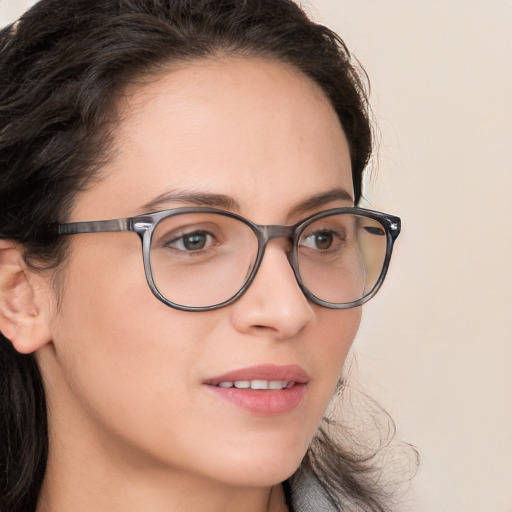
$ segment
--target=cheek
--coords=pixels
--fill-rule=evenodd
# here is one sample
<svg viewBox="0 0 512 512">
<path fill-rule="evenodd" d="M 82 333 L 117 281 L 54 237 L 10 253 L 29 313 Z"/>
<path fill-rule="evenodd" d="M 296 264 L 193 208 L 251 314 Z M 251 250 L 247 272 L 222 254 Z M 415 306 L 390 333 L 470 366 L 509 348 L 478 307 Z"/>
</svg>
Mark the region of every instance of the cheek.
<svg viewBox="0 0 512 512">
<path fill-rule="evenodd" d="M 361 307 L 344 310 L 332 310 L 324 309 L 318 313 L 319 329 L 316 343 L 312 343 L 312 350 L 316 350 L 317 354 L 316 361 L 317 365 L 315 369 L 318 375 L 325 379 L 325 396 L 330 398 L 337 384 L 348 353 L 356 336 L 361 320 Z"/>
<path fill-rule="evenodd" d="M 154 421 L 148 416 L 168 405 L 171 395 L 180 394 L 186 399 L 188 391 L 187 386 L 195 357 L 194 340 L 203 336 L 211 328 L 207 321 L 197 322 L 190 316 L 171 309 L 158 301 L 150 291 L 145 279 L 140 248 L 134 235 L 135 247 L 131 247 L 131 254 L 123 249 L 123 242 L 113 252 L 109 239 L 95 247 L 87 244 L 73 252 L 77 256 L 70 259 L 65 281 L 61 307 L 55 317 L 54 328 L 54 340 L 56 372 L 60 380 L 57 394 L 66 390 L 74 403 L 84 405 L 93 421 L 114 430 L 142 430 L 145 423 Z"/>
<path fill-rule="evenodd" d="M 90 237 L 84 236 L 71 255 L 66 274 L 61 307 L 56 318 L 57 349 L 72 349 L 75 353 L 80 352 L 88 358 L 106 356 L 113 353 L 122 358 L 125 353 L 133 349 L 133 339 L 141 327 L 148 322 L 147 313 L 141 306 L 148 302 L 151 296 L 146 289 L 140 248 L 135 245 L 136 239 L 131 241 L 135 247 L 128 253 L 109 250 L 113 244 L 107 235 L 94 235 Z M 116 234 L 110 238 L 125 238 Z M 123 350 L 119 352 L 118 345 L 122 346 Z"/>
</svg>

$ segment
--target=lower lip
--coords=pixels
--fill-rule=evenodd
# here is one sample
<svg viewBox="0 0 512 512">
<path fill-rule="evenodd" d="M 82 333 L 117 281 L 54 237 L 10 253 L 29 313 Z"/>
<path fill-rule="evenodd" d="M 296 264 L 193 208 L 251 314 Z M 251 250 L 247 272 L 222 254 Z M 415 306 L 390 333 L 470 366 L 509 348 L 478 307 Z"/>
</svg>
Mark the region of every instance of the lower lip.
<svg viewBox="0 0 512 512">
<path fill-rule="evenodd" d="M 221 398 L 246 411 L 263 416 L 272 416 L 285 413 L 297 407 L 304 398 L 306 390 L 306 384 L 296 383 L 293 387 L 280 390 L 261 390 L 230 388 L 222 388 L 215 386 L 206 386 L 210 391 Z"/>
</svg>

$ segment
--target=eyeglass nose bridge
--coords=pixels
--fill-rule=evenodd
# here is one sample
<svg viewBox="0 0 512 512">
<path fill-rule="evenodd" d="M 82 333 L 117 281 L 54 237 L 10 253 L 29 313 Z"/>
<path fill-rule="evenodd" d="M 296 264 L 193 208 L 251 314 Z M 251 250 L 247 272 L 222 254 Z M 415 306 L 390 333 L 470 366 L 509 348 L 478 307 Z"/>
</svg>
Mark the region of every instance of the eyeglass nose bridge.
<svg viewBox="0 0 512 512">
<path fill-rule="evenodd" d="M 299 272 L 295 249 L 296 230 L 296 226 L 276 225 L 252 225 L 256 229 L 256 233 L 259 240 L 259 253 L 253 269 L 246 285 L 245 290 L 252 283 L 261 265 L 266 249 L 268 243 L 275 239 L 284 238 L 288 239 L 290 243 L 290 247 L 285 253 L 298 285 L 304 293 L 306 293 Z"/>
<path fill-rule="evenodd" d="M 294 263 L 291 258 L 294 252 L 293 248 L 294 248 L 296 233 L 296 226 L 276 225 L 256 225 L 260 246 L 260 263 L 265 252 L 267 244 L 272 240 L 280 238 L 285 238 L 289 240 L 290 244 L 290 249 L 286 253 L 289 261 L 295 273 L 297 273 Z"/>
<path fill-rule="evenodd" d="M 293 241 L 294 237 L 294 226 L 276 225 L 260 225 L 257 226 L 262 237 L 261 241 L 265 245 L 271 240 L 279 238 L 287 238 Z"/>
</svg>

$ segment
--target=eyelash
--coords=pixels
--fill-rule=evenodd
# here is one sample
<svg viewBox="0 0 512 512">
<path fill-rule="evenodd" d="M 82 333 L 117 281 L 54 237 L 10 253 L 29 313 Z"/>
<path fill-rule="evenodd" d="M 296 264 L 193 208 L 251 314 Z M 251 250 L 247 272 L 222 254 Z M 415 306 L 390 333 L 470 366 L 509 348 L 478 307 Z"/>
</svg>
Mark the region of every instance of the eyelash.
<svg viewBox="0 0 512 512">
<path fill-rule="evenodd" d="M 195 253 L 197 254 L 206 250 L 212 246 L 208 244 L 208 239 L 215 240 L 215 236 L 211 233 L 207 231 L 203 230 L 194 230 L 182 233 L 177 235 L 173 233 L 165 238 L 162 242 L 162 247 L 167 248 L 184 253 L 190 254 L 191 255 Z M 201 247 L 197 249 L 192 249 L 185 246 L 185 239 L 188 237 L 192 237 L 194 236 L 206 236 L 205 247 Z M 173 244 L 177 244 L 181 242 L 184 246 L 183 248 L 173 247 Z"/>
<path fill-rule="evenodd" d="M 339 233 L 331 229 L 325 228 L 320 228 L 306 234 L 301 235 L 301 242 L 305 242 L 306 240 L 310 239 L 319 235 L 325 235 L 332 236 L 332 240 L 331 244 L 328 248 L 324 249 L 308 247 L 303 243 L 299 243 L 299 246 L 318 251 L 323 252 L 331 252 L 335 251 L 339 249 L 342 244 L 343 246 L 346 238 Z M 336 247 L 333 248 L 332 245 L 336 242 L 338 242 Z"/>
</svg>

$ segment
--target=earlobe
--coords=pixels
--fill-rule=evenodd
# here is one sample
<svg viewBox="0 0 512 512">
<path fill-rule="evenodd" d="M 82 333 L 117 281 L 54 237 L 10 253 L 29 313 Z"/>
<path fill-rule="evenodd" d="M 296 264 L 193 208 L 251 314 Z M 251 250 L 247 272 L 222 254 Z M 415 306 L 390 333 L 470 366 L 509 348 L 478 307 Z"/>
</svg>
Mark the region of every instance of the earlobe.
<svg viewBox="0 0 512 512">
<path fill-rule="evenodd" d="M 32 284 L 23 263 L 23 257 L 21 247 L 10 240 L 0 240 L 0 331 L 13 345 L 18 352 L 26 354 L 34 352 L 49 342 L 51 338 L 46 312 L 37 302 Z"/>
</svg>

